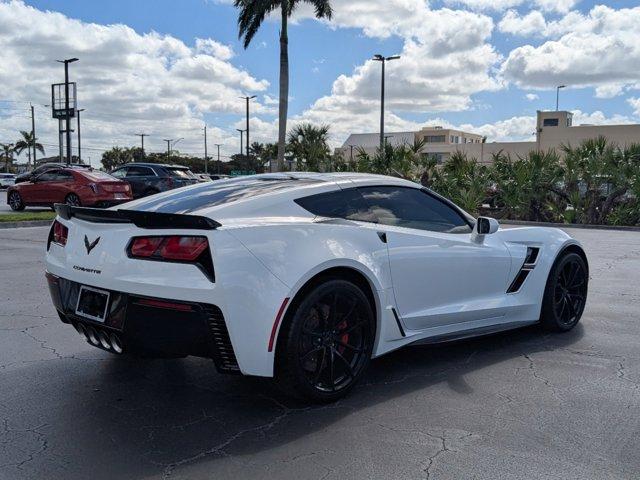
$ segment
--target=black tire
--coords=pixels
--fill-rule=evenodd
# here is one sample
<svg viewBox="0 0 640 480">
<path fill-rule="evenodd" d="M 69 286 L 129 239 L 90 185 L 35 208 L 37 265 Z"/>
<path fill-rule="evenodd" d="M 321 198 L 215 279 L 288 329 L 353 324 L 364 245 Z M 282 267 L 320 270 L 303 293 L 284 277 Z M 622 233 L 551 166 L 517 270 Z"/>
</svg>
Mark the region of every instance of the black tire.
<svg viewBox="0 0 640 480">
<path fill-rule="evenodd" d="M 544 328 L 552 331 L 561 332 L 569 331 L 577 325 L 583 313 L 587 299 L 588 283 L 588 269 L 584 260 L 579 254 L 568 252 L 561 255 L 555 262 L 550 272 L 545 289 L 541 313 L 541 323 Z"/>
<path fill-rule="evenodd" d="M 65 204 L 72 206 L 81 206 L 81 202 L 80 199 L 77 194 L 73 193 L 69 193 L 65 198 Z"/>
<path fill-rule="evenodd" d="M 17 211 L 21 211 L 25 209 L 25 205 L 18 191 L 13 191 L 9 193 L 8 202 L 12 210 Z"/>
<path fill-rule="evenodd" d="M 347 394 L 363 375 L 370 361 L 374 341 L 375 321 L 373 310 L 369 300 L 360 287 L 349 281 L 336 278 L 328 278 L 307 292 L 304 297 L 294 303 L 283 325 L 276 357 L 276 381 L 285 393 L 315 403 L 326 403 L 335 401 Z"/>
</svg>

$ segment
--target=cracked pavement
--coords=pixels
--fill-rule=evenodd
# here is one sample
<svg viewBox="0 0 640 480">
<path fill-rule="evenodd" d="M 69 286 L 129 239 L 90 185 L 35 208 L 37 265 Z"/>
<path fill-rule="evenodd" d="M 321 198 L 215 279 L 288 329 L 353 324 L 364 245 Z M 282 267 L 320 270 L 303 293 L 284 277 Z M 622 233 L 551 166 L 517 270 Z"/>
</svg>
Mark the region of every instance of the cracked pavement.
<svg viewBox="0 0 640 480">
<path fill-rule="evenodd" d="M 112 356 L 83 342 L 72 328 L 61 323 L 49 301 L 42 260 L 47 228 L 0 229 L 0 480 L 53 478 L 76 479 L 210 479 L 214 478 L 405 479 L 638 479 L 640 468 L 640 233 L 570 229 L 570 233 L 583 242 L 590 258 L 591 282 L 587 307 L 581 325 L 568 334 L 549 334 L 534 327 L 447 345 L 411 347 L 373 361 L 365 380 L 349 397 L 333 405 L 308 407 L 282 396 L 268 380 L 218 375 L 210 361 L 194 358 L 175 360 L 146 360 Z"/>
</svg>

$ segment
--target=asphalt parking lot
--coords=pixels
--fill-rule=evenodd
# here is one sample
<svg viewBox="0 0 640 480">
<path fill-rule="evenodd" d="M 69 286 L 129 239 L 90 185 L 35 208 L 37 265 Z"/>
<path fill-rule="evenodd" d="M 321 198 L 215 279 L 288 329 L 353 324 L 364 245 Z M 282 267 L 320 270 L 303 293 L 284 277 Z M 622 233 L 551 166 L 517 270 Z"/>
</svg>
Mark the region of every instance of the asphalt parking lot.
<svg viewBox="0 0 640 480">
<path fill-rule="evenodd" d="M 568 334 L 548 334 L 535 327 L 450 345 L 407 348 L 374 361 L 365 380 L 346 400 L 325 407 L 310 407 L 289 401 L 266 380 L 218 375 L 210 361 L 193 358 L 178 360 L 145 360 L 114 356 L 83 343 L 73 328 L 60 323 L 50 302 L 43 274 L 43 256 L 47 228 L 0 229 L 0 479 L 157 479 L 283 478 L 342 479 L 638 479 L 640 472 L 640 233 L 570 229 L 571 233 L 584 243 L 591 262 L 591 283 L 587 308 L 581 325 Z"/>
</svg>

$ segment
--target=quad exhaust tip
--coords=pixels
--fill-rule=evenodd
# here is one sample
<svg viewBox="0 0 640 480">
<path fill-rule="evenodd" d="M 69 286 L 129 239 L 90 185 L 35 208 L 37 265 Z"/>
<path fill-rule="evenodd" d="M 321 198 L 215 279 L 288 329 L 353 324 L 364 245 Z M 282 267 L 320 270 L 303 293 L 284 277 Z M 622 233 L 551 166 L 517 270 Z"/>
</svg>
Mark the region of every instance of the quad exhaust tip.
<svg viewBox="0 0 640 480">
<path fill-rule="evenodd" d="M 124 350 L 120 339 L 116 334 L 113 333 L 109 335 L 111 346 L 114 352 L 119 353 L 117 354 L 122 354 Z"/>
<path fill-rule="evenodd" d="M 110 333 L 106 330 L 105 330 L 81 323 L 78 323 L 74 325 L 79 335 L 86 341 L 94 346 L 103 348 L 106 350 L 112 351 L 118 354 L 122 354 L 124 350 L 123 344 L 119 336 L 115 333 Z"/>
<path fill-rule="evenodd" d="M 98 336 L 99 336 L 99 340 L 102 347 L 108 350 L 111 350 L 112 348 L 111 342 L 109 336 L 107 332 L 100 330 Z"/>
<path fill-rule="evenodd" d="M 86 327 L 86 328 L 88 339 L 91 344 L 95 346 L 99 346 L 100 345 L 100 341 L 98 335 L 98 333 L 94 327 L 90 326 Z"/>
</svg>

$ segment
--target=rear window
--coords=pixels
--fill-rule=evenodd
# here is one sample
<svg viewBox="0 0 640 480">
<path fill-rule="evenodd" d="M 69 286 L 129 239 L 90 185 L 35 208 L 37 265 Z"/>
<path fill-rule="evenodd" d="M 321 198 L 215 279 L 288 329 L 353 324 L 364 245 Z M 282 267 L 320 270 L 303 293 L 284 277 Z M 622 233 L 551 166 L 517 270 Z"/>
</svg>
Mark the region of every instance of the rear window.
<svg viewBox="0 0 640 480">
<path fill-rule="evenodd" d="M 179 178 L 189 179 L 194 177 L 193 173 L 189 171 L 191 170 L 186 169 L 170 168 L 166 168 L 166 169 L 170 176 L 174 177 Z"/>
<path fill-rule="evenodd" d="M 322 180 L 289 178 L 289 177 L 241 177 L 236 178 L 203 183 L 185 190 L 181 189 L 169 192 L 159 198 L 152 196 L 139 201 L 135 206 L 136 210 L 154 211 L 168 213 L 187 213 L 202 209 L 230 203 L 256 196 L 282 191 L 300 186 L 322 183 Z"/>
<path fill-rule="evenodd" d="M 92 180 L 118 181 L 118 179 L 111 175 L 101 171 L 92 170 L 94 171 L 87 171 L 82 173 L 87 177 Z"/>
</svg>

